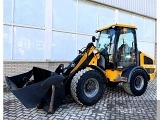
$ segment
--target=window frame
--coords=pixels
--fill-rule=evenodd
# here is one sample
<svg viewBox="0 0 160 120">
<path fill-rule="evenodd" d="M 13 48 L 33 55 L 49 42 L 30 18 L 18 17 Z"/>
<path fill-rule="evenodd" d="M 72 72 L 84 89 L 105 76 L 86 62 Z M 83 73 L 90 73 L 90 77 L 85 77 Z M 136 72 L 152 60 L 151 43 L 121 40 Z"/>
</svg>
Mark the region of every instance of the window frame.
<svg viewBox="0 0 160 120">
<path fill-rule="evenodd" d="M 58 32 L 73 34 L 75 34 L 76 38 L 75 37 L 76 43 L 76 53 L 79 48 L 78 45 L 78 36 L 84 36 L 88 37 L 89 36 L 91 37 L 95 35 L 97 33 L 91 33 L 79 32 L 77 27 L 78 21 L 78 8 L 79 0 L 75 0 L 76 2 L 76 27 L 75 31 L 68 30 L 64 30 L 58 29 L 52 27 L 53 23 L 53 8 L 52 6 L 53 0 L 46 0 L 45 3 L 45 16 L 44 14 L 45 25 L 43 26 L 36 26 L 32 25 L 18 24 L 13 22 L 14 18 L 13 20 L 14 14 L 14 10 L 15 0 L 12 0 L 12 22 L 10 23 L 4 21 L 3 24 L 3 26 L 11 26 L 12 28 L 12 44 L 14 41 L 14 35 L 13 31 L 14 27 L 33 28 L 31 29 L 44 30 L 45 32 L 45 39 L 44 37 L 45 45 L 44 51 L 45 53 L 44 60 L 42 60 L 39 62 L 55 61 L 57 60 L 52 59 L 52 45 L 51 47 L 53 37 L 52 36 L 53 31 Z M 137 15 L 136 14 L 127 12 L 123 10 L 109 6 L 100 4 L 92 1 L 86 1 L 85 0 L 86 4 L 90 3 L 95 5 L 97 9 L 95 15 L 97 16 L 96 18 L 97 22 L 96 25 L 96 29 L 100 28 L 100 23 L 99 25 L 100 20 L 99 15 L 100 8 L 110 9 L 114 11 L 114 15 L 113 13 L 114 18 L 113 23 L 118 22 L 118 16 L 121 11 L 127 13 L 131 14 L 133 20 L 133 15 Z M 14 61 L 29 62 L 29 61 L 36 62 L 40 60 L 37 60 L 33 59 L 27 60 L 13 60 L 13 43 L 11 46 L 12 51 L 11 52 L 11 59 L 7 60 L 8 59 L 4 59 L 4 61 Z M 152 18 L 148 18 L 150 17 L 143 16 L 144 19 L 150 19 Z M 148 41 L 142 40 L 138 41 L 141 42 L 146 42 Z M 152 19 L 154 21 L 155 25 L 156 23 L 155 19 Z M 156 37 L 156 30 L 155 32 L 154 30 L 154 34 Z M 152 43 L 156 44 L 156 40 L 153 43 L 152 41 Z M 67 61 L 63 61 L 62 59 L 62 62 L 69 62 Z M 134 22 L 131 19 L 132 23 Z M 155 40 L 156 38 L 155 36 Z M 91 42 L 91 39 L 90 40 Z"/>
</svg>

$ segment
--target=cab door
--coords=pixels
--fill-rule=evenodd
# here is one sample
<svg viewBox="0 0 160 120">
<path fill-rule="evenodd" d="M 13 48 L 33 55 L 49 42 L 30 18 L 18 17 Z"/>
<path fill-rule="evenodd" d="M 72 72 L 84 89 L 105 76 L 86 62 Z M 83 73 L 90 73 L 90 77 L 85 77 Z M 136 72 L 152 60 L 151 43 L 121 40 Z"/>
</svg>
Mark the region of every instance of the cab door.
<svg viewBox="0 0 160 120">
<path fill-rule="evenodd" d="M 127 28 L 121 28 L 119 33 L 120 33 L 118 38 L 116 52 L 117 50 L 117 68 L 123 68 L 121 69 L 125 68 L 124 69 L 130 66 L 135 65 L 136 65 L 136 46 L 135 48 L 136 44 L 135 45 L 136 41 L 136 38 L 134 32 L 135 34 L 135 29 Z"/>
</svg>

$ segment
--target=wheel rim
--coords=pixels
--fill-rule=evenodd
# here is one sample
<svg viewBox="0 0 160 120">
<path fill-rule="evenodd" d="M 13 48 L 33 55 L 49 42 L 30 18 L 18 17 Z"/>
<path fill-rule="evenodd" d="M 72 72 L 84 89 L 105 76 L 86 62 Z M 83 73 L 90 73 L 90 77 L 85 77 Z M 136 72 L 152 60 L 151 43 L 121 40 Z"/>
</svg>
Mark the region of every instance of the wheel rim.
<svg viewBox="0 0 160 120">
<path fill-rule="evenodd" d="M 137 76 L 135 79 L 134 85 L 137 90 L 141 90 L 143 88 L 144 84 L 144 78 L 141 76 Z"/>
<path fill-rule="evenodd" d="M 99 88 L 99 84 L 97 80 L 95 78 L 91 78 L 87 80 L 84 84 L 84 92 L 86 96 L 90 98 L 95 96 L 98 92 Z"/>
</svg>

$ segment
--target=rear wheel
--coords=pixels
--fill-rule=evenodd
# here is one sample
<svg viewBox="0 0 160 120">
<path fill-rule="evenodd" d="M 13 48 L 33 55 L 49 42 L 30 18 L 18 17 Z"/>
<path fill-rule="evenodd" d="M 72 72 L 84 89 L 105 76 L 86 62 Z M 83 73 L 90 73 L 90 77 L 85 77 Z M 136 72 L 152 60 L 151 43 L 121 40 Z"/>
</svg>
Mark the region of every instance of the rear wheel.
<svg viewBox="0 0 160 120">
<path fill-rule="evenodd" d="M 130 82 L 124 83 L 123 84 L 124 90 L 128 93 L 132 95 L 139 96 L 141 95 L 146 91 L 149 79 L 147 74 L 144 70 L 140 69 L 136 69 L 135 72 L 134 70 L 131 76 Z"/>
<path fill-rule="evenodd" d="M 70 88 L 72 96 L 77 103 L 78 101 L 78 103 L 83 105 L 87 105 L 89 106 L 94 104 L 98 102 L 101 98 L 104 92 L 104 83 L 103 79 L 99 73 L 98 71 L 94 70 L 88 70 L 88 71 L 85 69 L 82 70 L 77 73 L 76 73 L 71 82 L 71 90 Z"/>
</svg>

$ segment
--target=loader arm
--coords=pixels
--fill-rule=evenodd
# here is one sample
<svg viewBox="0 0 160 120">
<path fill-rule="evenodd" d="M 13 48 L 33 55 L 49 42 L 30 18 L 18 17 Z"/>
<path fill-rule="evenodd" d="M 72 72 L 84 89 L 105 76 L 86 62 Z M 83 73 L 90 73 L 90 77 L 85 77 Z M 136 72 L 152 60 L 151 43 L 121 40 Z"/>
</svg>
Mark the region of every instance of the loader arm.
<svg viewBox="0 0 160 120">
<path fill-rule="evenodd" d="M 100 56 L 97 52 L 97 54 L 94 54 L 93 51 L 97 48 L 92 44 L 94 43 L 89 43 L 84 50 L 80 52 L 80 54 L 75 58 L 79 59 L 76 61 L 76 59 L 71 62 L 65 69 L 64 67 L 64 71 L 63 74 L 65 75 L 69 75 L 83 68 L 84 68 L 89 65 L 97 65 L 97 60 L 98 60 Z"/>
</svg>

